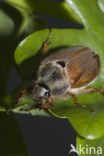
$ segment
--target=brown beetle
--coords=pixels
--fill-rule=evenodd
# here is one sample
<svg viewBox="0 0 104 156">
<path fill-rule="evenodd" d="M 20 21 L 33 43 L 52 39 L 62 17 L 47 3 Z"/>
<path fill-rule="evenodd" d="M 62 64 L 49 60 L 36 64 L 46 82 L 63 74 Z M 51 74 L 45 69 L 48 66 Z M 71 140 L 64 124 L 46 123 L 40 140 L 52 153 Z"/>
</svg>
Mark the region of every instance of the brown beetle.
<svg viewBox="0 0 104 156">
<path fill-rule="evenodd" d="M 90 88 L 86 88 L 87 86 L 95 80 L 99 73 L 100 69 L 100 60 L 98 55 L 90 49 L 87 47 L 78 46 L 74 46 L 72 47 L 68 47 L 60 50 L 50 55 L 45 57 L 40 63 L 39 70 L 38 69 L 37 79 L 35 82 L 34 87 L 32 93 L 32 97 L 36 102 L 37 100 L 39 108 L 47 109 L 51 108 L 55 105 L 54 98 L 60 98 L 64 99 L 65 98 L 69 98 L 71 95 L 74 99 L 75 103 L 76 104 L 83 108 L 87 108 L 93 111 L 91 108 L 85 105 L 81 105 L 78 101 L 76 95 L 79 94 L 84 93 L 97 92 L 104 93 L 104 89 Z M 51 32 L 51 30 L 46 40 L 43 45 L 43 52 L 44 56 L 47 53 L 49 42 L 48 42 Z"/>
<path fill-rule="evenodd" d="M 76 46 L 72 46 L 74 47 L 70 47 L 62 49 L 53 54 L 50 55 L 41 61 L 38 72 L 37 76 L 37 80 L 35 81 L 34 88 L 32 92 L 32 98 L 37 101 L 40 105 L 41 108 L 47 109 L 52 107 L 55 105 L 54 98 L 67 98 L 71 96 L 73 97 L 76 104 L 83 108 L 87 108 L 91 110 L 93 110 L 87 107 L 89 106 L 81 105 L 78 101 L 76 95 L 77 94 L 84 93 L 88 93 L 98 91 L 96 92 L 104 93 L 104 89 L 90 88 L 85 88 L 94 81 L 99 73 L 100 69 L 100 60 L 98 55 L 90 49 L 88 47 Z M 44 44 L 45 49 L 43 53 L 46 53 L 48 45 L 48 41 L 50 34 L 49 32 L 49 35 Z"/>
</svg>

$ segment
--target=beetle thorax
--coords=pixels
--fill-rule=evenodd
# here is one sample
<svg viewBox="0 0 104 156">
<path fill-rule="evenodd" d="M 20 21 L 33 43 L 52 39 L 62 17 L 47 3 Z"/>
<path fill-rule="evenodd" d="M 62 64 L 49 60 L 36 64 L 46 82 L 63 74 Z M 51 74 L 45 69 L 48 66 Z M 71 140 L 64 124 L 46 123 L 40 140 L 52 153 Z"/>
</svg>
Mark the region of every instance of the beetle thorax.
<svg viewBox="0 0 104 156">
<path fill-rule="evenodd" d="M 63 68 L 56 64 L 45 64 L 44 66 L 42 65 L 40 66 L 38 74 L 38 78 L 36 82 L 37 83 L 43 83 L 48 86 L 51 92 L 54 96 L 57 95 L 55 96 L 60 96 L 65 93 L 66 90 L 69 86 L 69 84 L 63 73 Z"/>
</svg>

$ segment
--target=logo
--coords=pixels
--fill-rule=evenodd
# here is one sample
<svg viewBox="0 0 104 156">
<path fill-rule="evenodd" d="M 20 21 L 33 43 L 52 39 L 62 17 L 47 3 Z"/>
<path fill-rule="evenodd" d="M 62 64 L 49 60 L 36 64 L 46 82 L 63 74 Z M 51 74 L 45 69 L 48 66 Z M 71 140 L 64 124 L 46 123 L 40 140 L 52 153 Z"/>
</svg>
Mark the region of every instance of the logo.
<svg viewBox="0 0 104 156">
<path fill-rule="evenodd" d="M 71 153 L 81 154 L 85 155 L 83 154 L 87 155 L 86 154 L 92 155 L 93 154 L 102 155 L 102 147 L 90 147 L 90 146 L 86 144 L 87 145 L 83 146 L 80 144 L 76 147 L 72 144 L 70 146 L 71 148 L 69 152 L 69 155 L 71 155 Z"/>
</svg>

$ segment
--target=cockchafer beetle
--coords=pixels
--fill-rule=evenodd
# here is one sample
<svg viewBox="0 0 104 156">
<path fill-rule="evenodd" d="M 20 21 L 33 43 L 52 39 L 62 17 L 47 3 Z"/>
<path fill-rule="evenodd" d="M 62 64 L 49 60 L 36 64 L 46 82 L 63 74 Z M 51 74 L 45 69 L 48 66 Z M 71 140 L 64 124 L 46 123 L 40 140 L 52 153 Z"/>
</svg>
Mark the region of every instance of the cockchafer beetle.
<svg viewBox="0 0 104 156">
<path fill-rule="evenodd" d="M 88 88 L 88 85 L 92 83 L 94 79 L 95 80 L 99 73 L 100 69 L 100 59 L 98 55 L 89 48 L 87 47 L 77 46 L 73 46 L 71 47 L 67 47 L 45 57 L 40 63 L 39 69 L 37 75 L 37 79 L 34 83 L 34 87 L 32 91 L 32 98 L 36 101 L 37 101 L 39 108 L 47 109 L 52 108 L 55 104 L 54 99 L 57 98 L 62 98 L 62 99 L 71 97 L 72 96 L 74 100 L 77 105 L 83 108 L 86 108 L 92 111 L 93 111 L 93 109 L 85 105 L 79 103 L 76 96 L 78 94 L 96 92 L 104 93 L 104 89 L 90 88 Z M 49 44 L 48 40 L 49 40 L 51 33 L 51 29 L 46 40 L 43 45 L 43 55 L 45 56 L 47 52 Z"/>
</svg>

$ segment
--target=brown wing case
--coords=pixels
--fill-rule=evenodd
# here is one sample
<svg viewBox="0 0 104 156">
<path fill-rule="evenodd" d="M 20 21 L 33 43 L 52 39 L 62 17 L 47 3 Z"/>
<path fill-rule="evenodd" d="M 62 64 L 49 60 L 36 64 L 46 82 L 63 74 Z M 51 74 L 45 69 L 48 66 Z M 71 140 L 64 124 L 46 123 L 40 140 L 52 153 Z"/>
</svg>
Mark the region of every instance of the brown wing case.
<svg viewBox="0 0 104 156">
<path fill-rule="evenodd" d="M 73 52 L 71 55 L 71 59 L 69 61 L 67 65 L 67 70 L 66 68 L 67 74 L 67 76 L 71 85 L 71 88 L 77 88 L 81 87 L 86 86 L 92 81 L 95 79 L 98 74 L 100 70 L 100 63 L 99 56 L 92 51 L 90 51 L 92 50 L 86 47 L 82 47 L 80 50 L 74 51 Z"/>
<path fill-rule="evenodd" d="M 73 52 L 80 50 L 79 51 L 83 48 L 80 46 L 71 46 L 73 47 L 64 48 L 55 52 L 56 53 L 51 54 L 42 61 L 41 64 L 43 64 L 50 63 L 54 61 L 54 62 L 61 61 L 65 62 L 66 63 L 71 59 Z"/>
</svg>

